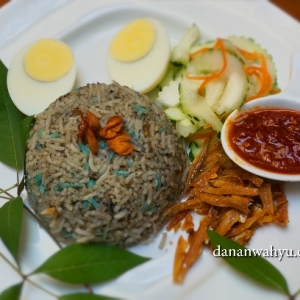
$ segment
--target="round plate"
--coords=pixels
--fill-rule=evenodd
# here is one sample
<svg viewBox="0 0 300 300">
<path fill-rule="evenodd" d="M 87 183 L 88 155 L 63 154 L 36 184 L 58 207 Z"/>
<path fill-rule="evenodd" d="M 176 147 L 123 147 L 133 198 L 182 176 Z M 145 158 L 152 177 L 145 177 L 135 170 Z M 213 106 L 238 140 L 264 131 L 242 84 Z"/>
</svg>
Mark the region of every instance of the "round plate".
<svg viewBox="0 0 300 300">
<path fill-rule="evenodd" d="M 253 38 L 272 54 L 278 71 L 278 82 L 280 87 L 284 88 L 288 81 L 290 56 L 293 50 L 300 49 L 300 40 L 294 38 L 300 31 L 300 25 L 266 1 L 235 1 L 234 5 L 224 1 L 112 1 L 74 0 L 59 2 L 60 6 L 50 6 L 45 0 L 45 5 L 36 6 L 40 13 L 28 23 L 25 5 L 23 17 L 17 14 L 19 1 L 13 1 L 0 12 L 0 26 L 2 16 L 12 24 L 24 25 L 26 30 L 16 32 L 12 30 L 3 36 L 5 43 L 0 44 L 0 58 L 8 67 L 13 56 L 23 45 L 42 37 L 54 37 L 62 39 L 73 49 L 78 69 L 76 83 L 79 86 L 98 81 L 107 83 L 111 81 L 107 75 L 105 58 L 108 46 L 115 33 L 130 20 L 141 17 L 153 17 L 158 19 L 165 25 L 174 46 L 192 23 L 197 23 L 200 29 L 203 41 L 236 34 Z M 186 299 L 193 300 L 202 297 L 212 299 L 286 299 L 283 295 L 248 280 L 228 266 L 222 259 L 213 257 L 207 248 L 188 273 L 183 285 L 172 284 L 172 269 L 175 249 L 178 237 L 183 233 L 179 231 L 175 234 L 169 231 L 166 244 L 163 250 L 158 249 L 162 231 L 150 245 L 140 245 L 129 249 L 136 253 L 153 259 L 143 265 L 131 270 L 117 279 L 105 284 L 93 286 L 95 293 L 127 299 Z M 280 228 L 274 225 L 263 227 L 256 232 L 248 247 L 254 249 L 268 249 L 272 246 L 276 249 L 300 249 L 298 213 L 300 209 L 300 202 L 296 199 L 300 193 L 300 185 L 289 183 L 284 186 L 290 204 L 289 208 L 290 224 L 285 228 Z M 21 247 L 22 270 L 28 274 L 58 249 L 48 235 L 25 213 Z M 266 258 L 277 267 L 286 277 L 291 291 L 295 292 L 299 287 L 298 279 L 300 267 L 300 259 L 284 257 L 281 261 L 278 257 Z M 33 276 L 32 280 L 45 287 L 57 295 L 78 291 L 85 291 L 80 287 L 72 287 L 57 282 L 45 276 Z M 0 292 L 12 284 L 20 281 L 18 276 L 5 261 L 0 258 Z M 16 172 L 1 163 L 0 174 L 1 189 L 7 188 L 16 182 Z M 23 293 L 23 299 L 55 299 L 39 290 L 30 284 L 26 284 Z M 2 243 L 0 241 L 0 251 L 10 257 Z M 23 0 L 32 3 L 39 0 Z M 199 219 L 195 219 L 196 227 Z M 4 200 L 0 199 L 2 205 Z"/>
</svg>

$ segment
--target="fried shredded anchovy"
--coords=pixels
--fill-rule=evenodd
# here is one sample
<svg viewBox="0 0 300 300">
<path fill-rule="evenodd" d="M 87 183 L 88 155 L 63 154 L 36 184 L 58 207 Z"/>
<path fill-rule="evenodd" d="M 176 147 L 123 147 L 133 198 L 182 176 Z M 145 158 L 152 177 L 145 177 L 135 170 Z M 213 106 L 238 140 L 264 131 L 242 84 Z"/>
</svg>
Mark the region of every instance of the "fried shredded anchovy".
<svg viewBox="0 0 300 300">
<path fill-rule="evenodd" d="M 268 182 L 261 178 L 244 170 L 232 163 L 226 155 L 219 140 L 206 138 L 202 141 L 204 146 L 191 165 L 181 201 L 170 207 L 163 215 L 173 215 L 166 230 L 178 229 L 179 227 L 188 234 L 187 240 L 180 236 L 178 243 L 174 260 L 173 281 L 177 283 L 182 283 L 188 270 L 199 256 L 204 246 L 212 247 L 208 240 L 207 233 L 208 227 L 221 235 L 230 238 L 243 246 L 249 242 L 255 231 L 259 227 L 272 222 L 282 226 L 288 224 L 288 202 L 280 184 Z M 198 228 L 194 230 L 193 213 L 204 215 Z"/>
</svg>

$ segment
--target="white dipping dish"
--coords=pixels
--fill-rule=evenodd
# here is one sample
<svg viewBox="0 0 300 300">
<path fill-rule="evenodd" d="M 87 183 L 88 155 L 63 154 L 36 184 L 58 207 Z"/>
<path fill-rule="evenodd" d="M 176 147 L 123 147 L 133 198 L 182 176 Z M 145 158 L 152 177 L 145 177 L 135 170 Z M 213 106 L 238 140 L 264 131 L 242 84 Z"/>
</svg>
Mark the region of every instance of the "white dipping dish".
<svg viewBox="0 0 300 300">
<path fill-rule="evenodd" d="M 252 173 L 265 178 L 283 181 L 295 182 L 300 181 L 300 169 L 298 174 L 276 173 L 259 168 L 246 161 L 235 152 L 230 145 L 229 136 L 228 132 L 231 124 L 242 113 L 254 111 L 260 109 L 281 109 L 294 110 L 300 112 L 300 52 L 295 52 L 292 57 L 291 72 L 290 80 L 286 89 L 282 92 L 277 94 L 256 99 L 249 102 L 234 111 L 229 115 L 224 124 L 221 133 L 221 140 L 224 150 L 231 160 L 244 169 Z"/>
</svg>

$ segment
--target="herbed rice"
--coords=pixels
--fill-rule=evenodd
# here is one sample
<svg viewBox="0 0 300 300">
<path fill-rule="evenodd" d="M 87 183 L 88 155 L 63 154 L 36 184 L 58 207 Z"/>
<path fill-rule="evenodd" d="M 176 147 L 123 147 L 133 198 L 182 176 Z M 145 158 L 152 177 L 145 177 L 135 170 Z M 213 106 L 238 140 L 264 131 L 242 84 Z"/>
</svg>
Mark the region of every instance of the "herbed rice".
<svg viewBox="0 0 300 300">
<path fill-rule="evenodd" d="M 50 105 L 45 111 L 36 116 L 36 123 L 31 131 L 27 146 L 26 161 L 26 184 L 30 204 L 38 215 L 43 219 L 57 239 L 65 243 L 102 242 L 127 247 L 148 239 L 159 231 L 165 223 L 162 213 L 173 204 L 183 187 L 188 163 L 186 153 L 182 144 L 178 140 L 174 129 L 160 108 L 146 97 L 128 88 L 115 83 L 108 85 L 98 83 L 88 85 L 61 97 Z M 101 126 L 104 127 L 108 119 L 115 115 L 122 115 L 124 122 L 124 128 L 130 136 L 134 149 L 130 155 L 122 156 L 115 153 L 109 148 L 104 140 L 99 138 L 99 150 L 96 156 L 91 153 L 88 146 L 78 142 L 76 137 L 80 117 L 72 112 L 79 108 L 84 114 L 89 110 L 99 118 Z"/>
</svg>

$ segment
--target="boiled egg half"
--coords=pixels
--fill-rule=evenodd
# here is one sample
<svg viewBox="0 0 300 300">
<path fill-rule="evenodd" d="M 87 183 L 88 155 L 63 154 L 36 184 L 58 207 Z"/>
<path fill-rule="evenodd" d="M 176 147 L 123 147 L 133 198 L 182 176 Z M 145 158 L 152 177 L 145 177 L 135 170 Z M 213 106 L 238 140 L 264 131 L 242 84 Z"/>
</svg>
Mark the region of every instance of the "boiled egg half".
<svg viewBox="0 0 300 300">
<path fill-rule="evenodd" d="M 122 85 L 125 85 L 141 93 L 146 93 L 154 88 L 161 80 L 165 74 L 169 63 L 171 50 L 169 37 L 167 31 L 160 21 L 152 18 L 145 18 L 135 20 L 128 24 L 119 31 L 111 42 L 107 56 L 107 67 L 110 78 Z"/>
<path fill-rule="evenodd" d="M 55 39 L 41 39 L 22 48 L 14 57 L 9 68 L 7 78 L 7 86 L 11 98 L 18 109 L 27 115 L 34 115 L 40 113 L 59 97 L 67 93 L 72 90 L 75 82 L 76 74 L 76 69 L 74 57 L 70 48 L 64 43 Z"/>
</svg>

